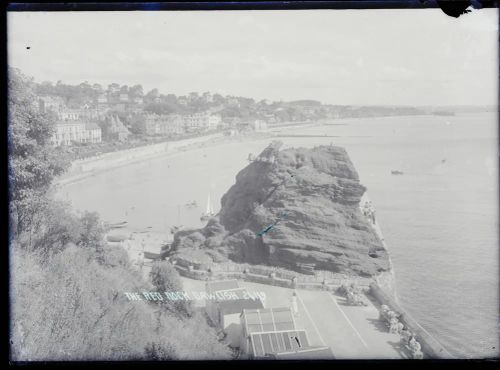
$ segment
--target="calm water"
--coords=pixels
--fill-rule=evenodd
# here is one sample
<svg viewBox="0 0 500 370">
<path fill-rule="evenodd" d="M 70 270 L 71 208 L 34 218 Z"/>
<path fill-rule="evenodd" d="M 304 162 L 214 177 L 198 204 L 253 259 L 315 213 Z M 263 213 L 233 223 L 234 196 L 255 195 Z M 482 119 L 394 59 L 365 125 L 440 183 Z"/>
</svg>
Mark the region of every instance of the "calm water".
<svg viewBox="0 0 500 370">
<path fill-rule="evenodd" d="M 393 260 L 399 301 L 414 318 L 454 354 L 463 357 L 482 357 L 498 355 L 498 251 L 497 146 L 496 115 L 483 113 L 450 117 L 404 117 L 338 121 L 346 124 L 289 130 L 285 132 L 338 136 L 329 137 L 281 138 L 286 146 L 311 146 L 334 143 L 346 148 L 359 173 L 361 181 L 368 189 Z M 200 215 L 205 209 L 209 192 L 217 211 L 221 195 L 233 184 L 236 173 L 247 164 L 248 153 L 258 154 L 271 140 L 226 144 L 158 158 L 109 171 L 59 189 L 59 196 L 71 200 L 75 208 L 98 211 L 105 220 L 114 221 L 127 220 L 136 227 L 151 227 L 155 230 L 168 230 L 172 225 L 201 226 Z M 199 208 L 188 208 L 184 204 L 196 200 Z M 390 175 L 394 168 L 405 172 L 403 176 Z"/>
</svg>

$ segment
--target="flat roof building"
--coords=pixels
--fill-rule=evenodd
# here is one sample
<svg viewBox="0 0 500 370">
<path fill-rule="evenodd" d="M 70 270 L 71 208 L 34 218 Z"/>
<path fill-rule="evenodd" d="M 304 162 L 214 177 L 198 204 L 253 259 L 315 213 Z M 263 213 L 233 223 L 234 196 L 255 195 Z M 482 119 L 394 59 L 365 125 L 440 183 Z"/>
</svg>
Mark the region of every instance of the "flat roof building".
<svg viewBox="0 0 500 370">
<path fill-rule="evenodd" d="M 319 347 L 310 345 L 307 333 L 304 329 L 297 329 L 291 308 L 287 307 L 275 307 L 277 308 L 253 309 L 245 309 L 241 315 L 241 320 L 243 329 L 241 347 L 246 354 L 251 358 L 266 358 L 287 359 L 312 358 L 319 359 L 334 358 L 330 348 L 325 346 Z"/>
<path fill-rule="evenodd" d="M 230 346 L 239 347 L 241 340 L 242 330 L 240 316 L 245 309 L 256 309 L 264 307 L 262 301 L 257 298 L 250 298 L 245 288 L 241 288 L 236 280 L 227 280 L 223 281 L 210 281 L 206 283 L 206 290 L 208 297 L 206 303 L 206 311 L 212 322 L 221 330 L 225 333 Z"/>
</svg>

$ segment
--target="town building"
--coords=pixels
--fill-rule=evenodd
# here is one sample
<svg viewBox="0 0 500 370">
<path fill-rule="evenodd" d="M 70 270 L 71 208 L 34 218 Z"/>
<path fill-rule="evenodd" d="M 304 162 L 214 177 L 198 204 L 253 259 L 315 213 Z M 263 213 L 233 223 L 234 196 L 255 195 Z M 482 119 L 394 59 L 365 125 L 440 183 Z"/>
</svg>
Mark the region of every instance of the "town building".
<svg viewBox="0 0 500 370">
<path fill-rule="evenodd" d="M 66 107 L 65 102 L 63 98 L 58 96 L 39 96 L 38 99 L 38 106 L 39 110 L 41 113 L 45 113 L 49 111 L 57 112 Z"/>
<path fill-rule="evenodd" d="M 159 136 L 178 135 L 184 133 L 184 121 L 181 115 L 175 114 L 162 115 L 152 114 L 145 115 L 145 120 L 146 134 L 152 136 L 161 135 Z"/>
<path fill-rule="evenodd" d="M 66 121 L 60 121 L 56 122 L 54 132 L 51 138 L 51 142 L 53 146 L 68 145 L 72 145 L 74 142 L 79 143 L 96 143 L 101 142 L 101 129 L 94 123 L 85 122 L 77 120 L 68 120 Z"/>
<path fill-rule="evenodd" d="M 100 104 L 106 104 L 108 103 L 108 99 L 106 94 L 102 93 L 104 94 L 100 94 L 97 99 L 97 103 Z"/>
<path fill-rule="evenodd" d="M 134 101 L 132 102 L 138 105 L 142 105 L 143 103 L 143 97 L 141 96 L 137 96 L 135 97 L 134 97 L 132 101 Z"/>
<path fill-rule="evenodd" d="M 220 115 L 212 115 L 206 112 L 200 112 L 184 116 L 184 124 L 187 132 L 198 132 L 212 130 L 216 129 L 221 123 L 221 119 Z"/>
<path fill-rule="evenodd" d="M 105 118 L 103 127 L 105 128 L 103 134 L 104 139 L 108 141 L 120 141 L 122 142 L 127 140 L 131 133 L 127 127 L 123 123 L 118 116 L 114 115 L 110 115 Z"/>
<path fill-rule="evenodd" d="M 267 131 L 268 126 L 266 121 L 261 120 L 257 120 L 259 119 L 255 120 L 251 123 L 251 127 L 252 127 L 254 131 L 259 132 L 263 131 Z"/>
<path fill-rule="evenodd" d="M 101 118 L 102 114 L 98 109 L 91 106 L 89 104 L 85 104 L 78 112 L 79 114 L 79 118 L 91 121 L 95 121 Z"/>
<path fill-rule="evenodd" d="M 244 309 L 240 317 L 242 326 L 241 349 L 251 358 L 257 359 L 270 358 L 334 358 L 330 348 L 323 346 L 311 346 L 306 330 L 296 328 L 296 326 L 291 308 L 287 307 L 277 307 L 275 308 L 253 309 Z"/>
<path fill-rule="evenodd" d="M 239 99 L 231 97 L 225 97 L 227 98 L 227 102 L 228 106 L 233 107 L 240 107 Z"/>
<path fill-rule="evenodd" d="M 212 299 L 207 299 L 206 308 L 206 312 L 213 324 L 225 333 L 229 345 L 233 347 L 239 347 L 241 342 L 242 330 L 240 316 L 244 309 L 251 309 L 264 308 L 262 301 L 257 297 L 251 297 L 245 288 L 241 288 L 236 280 L 226 280 L 222 281 L 210 281 L 206 283 L 206 290 L 208 295 Z"/>
<path fill-rule="evenodd" d="M 102 132 L 100 127 L 94 122 L 89 122 L 85 123 L 85 135 L 82 142 L 85 143 L 100 143 L 102 140 Z"/>
<path fill-rule="evenodd" d="M 75 109 L 65 108 L 56 112 L 58 120 L 65 121 L 69 120 L 73 120 L 75 121 L 80 119 L 80 115 L 81 111 L 80 109 Z"/>
<path fill-rule="evenodd" d="M 119 111 L 122 112 L 127 111 L 131 111 L 137 108 L 143 104 L 143 97 L 136 97 L 131 99 L 128 93 L 123 93 L 108 91 L 110 92 L 99 95 L 96 101 L 97 108 L 101 115 L 111 110 Z"/>
<path fill-rule="evenodd" d="M 213 101 L 213 95 L 209 92 L 204 92 L 202 95 L 202 100 L 206 103 L 212 103 Z"/>
</svg>

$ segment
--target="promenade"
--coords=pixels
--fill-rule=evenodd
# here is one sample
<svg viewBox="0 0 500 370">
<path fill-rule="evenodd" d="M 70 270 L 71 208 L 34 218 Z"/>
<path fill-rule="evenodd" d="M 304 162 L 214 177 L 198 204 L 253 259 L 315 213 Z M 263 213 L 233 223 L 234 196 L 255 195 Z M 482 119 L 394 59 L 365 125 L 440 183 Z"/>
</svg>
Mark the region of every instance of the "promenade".
<svg viewBox="0 0 500 370">
<path fill-rule="evenodd" d="M 337 359 L 401 359 L 408 358 L 408 354 L 400 347 L 400 339 L 398 334 L 390 334 L 385 324 L 379 320 L 379 312 L 376 306 L 372 301 L 368 300 L 368 306 L 347 306 L 344 298 L 327 291 L 296 290 L 298 305 L 298 313 L 295 318 L 296 327 L 306 329 L 311 345 L 324 346 L 329 346 Z M 265 307 L 289 307 L 294 290 L 269 285 L 240 281 L 239 284 L 250 292 L 263 292 L 266 297 L 264 303 Z M 188 279 L 183 277 L 184 290 L 188 292 L 193 291 L 205 291 L 205 281 Z M 202 308 L 205 303 L 201 301 L 195 301 L 195 305 Z"/>
</svg>

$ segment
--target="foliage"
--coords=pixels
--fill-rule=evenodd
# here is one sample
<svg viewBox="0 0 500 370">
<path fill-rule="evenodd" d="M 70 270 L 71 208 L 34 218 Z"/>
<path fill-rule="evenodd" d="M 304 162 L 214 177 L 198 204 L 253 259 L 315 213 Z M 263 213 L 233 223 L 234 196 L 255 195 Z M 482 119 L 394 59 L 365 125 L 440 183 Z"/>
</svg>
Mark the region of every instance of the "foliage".
<svg viewBox="0 0 500 370">
<path fill-rule="evenodd" d="M 161 293 L 168 292 L 178 292 L 182 291 L 182 283 L 179 274 L 173 265 L 167 261 L 154 262 L 150 273 L 151 281 L 157 292 Z M 177 301 L 169 300 L 160 301 L 163 307 L 176 313 L 187 316 L 192 314 L 192 309 L 190 301 L 181 300 Z"/>
<path fill-rule="evenodd" d="M 145 119 L 144 115 L 140 114 L 136 114 L 131 117 L 130 122 L 130 131 L 135 134 L 138 135 L 145 135 L 146 133 L 146 126 Z"/>
<path fill-rule="evenodd" d="M 80 218 L 81 229 L 78 242 L 77 240 L 78 245 L 88 248 L 92 249 L 100 256 L 102 255 L 104 246 L 104 236 L 105 230 L 98 213 L 85 211 Z"/>
<path fill-rule="evenodd" d="M 32 80 L 23 75 L 17 69 L 9 69 L 9 94 L 8 98 L 9 118 L 9 169 L 10 197 L 14 211 L 11 216 L 16 217 L 17 234 L 21 234 L 32 226 L 26 223 L 33 216 L 29 214 L 39 207 L 36 203 L 41 200 L 48 189 L 54 177 L 63 173 L 69 164 L 62 156 L 58 156 L 56 150 L 49 144 L 53 129 L 50 115 L 39 113 L 34 105 L 35 100 L 32 90 L 33 84 Z"/>
<path fill-rule="evenodd" d="M 180 319 L 165 311 L 158 313 L 158 307 L 146 301 L 129 301 L 122 292 L 138 292 L 151 290 L 138 274 L 123 266 L 108 267 L 97 263 L 91 250 L 70 246 L 42 263 L 37 253 L 28 253 L 24 250 L 15 248 L 12 253 L 11 264 L 12 277 L 11 328 L 12 359 L 25 361 L 84 360 L 129 360 L 162 358 L 183 359 L 228 359 L 230 355 L 228 348 L 219 342 L 214 329 L 209 327 L 202 315 Z"/>
</svg>

